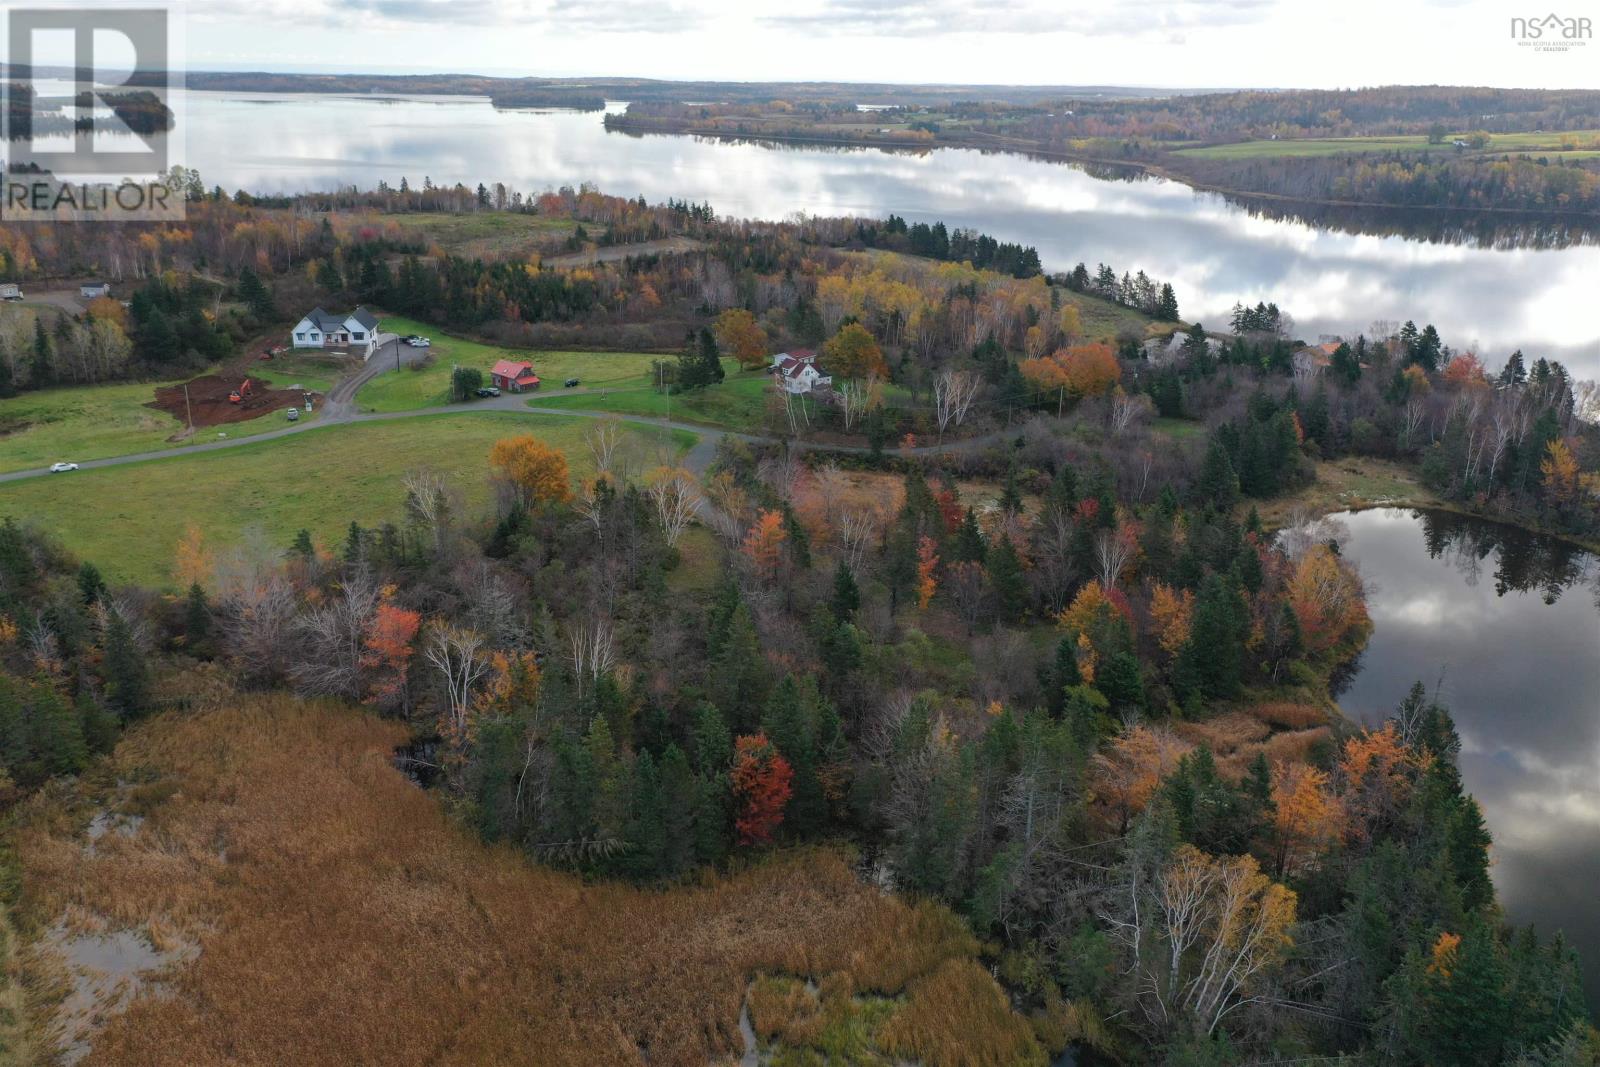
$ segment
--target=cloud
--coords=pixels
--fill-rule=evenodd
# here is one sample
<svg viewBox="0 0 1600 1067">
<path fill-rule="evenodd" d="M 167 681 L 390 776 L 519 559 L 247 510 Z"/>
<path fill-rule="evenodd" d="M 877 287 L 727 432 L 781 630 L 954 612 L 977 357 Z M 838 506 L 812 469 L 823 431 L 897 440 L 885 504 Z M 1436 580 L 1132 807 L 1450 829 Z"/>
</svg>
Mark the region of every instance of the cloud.
<svg viewBox="0 0 1600 1067">
<path fill-rule="evenodd" d="M 609 34 L 640 33 L 676 33 L 703 27 L 712 16 L 712 0 L 609 0 L 605 4 L 583 0 L 213 0 L 193 13 L 208 21 L 267 20 L 304 26 L 375 29 L 390 31 L 430 29 L 440 26 L 529 30 L 540 33 L 553 32 Z"/>
<path fill-rule="evenodd" d="M 1035 0 L 1022 0 L 999 7 L 974 5 L 958 0 L 821 0 L 796 13 L 764 16 L 759 20 L 771 26 L 836 34 L 863 34 L 871 36 L 926 36 L 967 33 L 1034 34 L 1053 31 L 1088 36 L 1157 37 L 1182 39 L 1184 31 L 1258 23 L 1277 7 L 1277 0 L 1154 0 L 1146 5 L 1113 7 L 1087 0 L 1046 3 Z"/>
</svg>

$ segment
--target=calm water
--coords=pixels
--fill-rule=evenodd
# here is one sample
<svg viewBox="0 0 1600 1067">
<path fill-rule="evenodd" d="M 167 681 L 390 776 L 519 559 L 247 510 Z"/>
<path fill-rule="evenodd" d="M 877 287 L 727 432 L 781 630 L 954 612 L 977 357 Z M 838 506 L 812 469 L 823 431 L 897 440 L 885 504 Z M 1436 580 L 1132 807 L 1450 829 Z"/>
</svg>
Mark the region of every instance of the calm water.
<svg viewBox="0 0 1600 1067">
<path fill-rule="evenodd" d="M 1366 329 L 1376 319 L 1433 321 L 1455 347 L 1476 349 L 1496 365 L 1513 348 L 1564 360 L 1583 378 L 1600 374 L 1600 334 L 1591 308 L 1600 273 L 1600 246 L 1495 249 L 1339 232 L 1253 216 L 1215 196 L 1162 180 L 1104 181 L 1073 166 L 1016 156 L 947 148 L 923 154 L 734 144 L 680 137 L 607 134 L 598 113 L 495 111 L 485 99 L 190 93 L 184 118 L 187 159 L 208 183 L 260 192 L 291 192 L 387 182 L 495 183 L 531 192 L 587 181 L 612 194 L 710 201 L 722 214 L 779 219 L 795 213 L 883 215 L 893 211 L 914 220 L 942 220 L 1037 246 L 1049 270 L 1102 261 L 1174 282 L 1185 315 L 1219 327 L 1235 301 L 1275 300 L 1294 316 L 1302 336 Z"/>
<path fill-rule="evenodd" d="M 1351 719 L 1376 723 L 1403 698 L 1414 680 L 1439 689 L 1457 724 L 1463 747 L 1460 763 L 1466 786 L 1481 803 L 1494 838 L 1492 875 L 1509 916 L 1515 923 L 1535 923 L 1544 934 L 1562 928 L 1582 953 L 1590 1004 L 1600 1006 L 1600 560 L 1561 542 L 1445 513 L 1381 509 L 1339 516 L 1352 533 L 1344 553 L 1357 563 L 1368 587 L 1368 602 L 1375 629 L 1355 677 L 1339 701 Z"/>
</svg>

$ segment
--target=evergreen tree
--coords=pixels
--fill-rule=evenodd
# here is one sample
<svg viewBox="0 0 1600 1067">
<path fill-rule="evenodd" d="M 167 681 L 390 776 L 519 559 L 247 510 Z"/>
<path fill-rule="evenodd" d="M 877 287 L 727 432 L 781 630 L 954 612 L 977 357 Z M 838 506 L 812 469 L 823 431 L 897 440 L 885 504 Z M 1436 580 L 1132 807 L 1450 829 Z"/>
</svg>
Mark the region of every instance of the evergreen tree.
<svg viewBox="0 0 1600 1067">
<path fill-rule="evenodd" d="M 1212 699 L 1227 699 L 1237 694 L 1241 683 L 1243 667 L 1244 640 L 1248 630 L 1248 614 L 1238 590 L 1231 580 L 1215 574 L 1205 580 L 1195 608 L 1190 639 L 1180 651 L 1174 674 L 1178 688 L 1186 694 L 1195 693 Z"/>
<path fill-rule="evenodd" d="M 80 565 L 77 577 L 77 581 L 83 603 L 87 606 L 91 606 L 106 593 L 106 585 L 98 569 L 91 562 L 85 561 Z"/>
<path fill-rule="evenodd" d="M 308 529 L 301 528 L 297 533 L 291 547 L 292 552 L 306 562 L 311 562 L 315 557 L 315 549 Z"/>
<path fill-rule="evenodd" d="M 860 605 L 860 593 L 852 571 L 847 562 L 841 560 L 836 567 L 833 586 L 833 593 L 830 607 L 835 620 L 842 622 L 851 621 Z"/>
<path fill-rule="evenodd" d="M 55 381 L 52 343 L 44 325 L 43 316 L 36 316 L 34 324 L 34 340 L 32 354 L 30 378 L 32 387 L 36 389 L 46 388 Z"/>
<path fill-rule="evenodd" d="M 983 534 L 978 524 L 973 510 L 969 507 L 956 534 L 955 557 L 956 561 L 984 563 L 987 553 L 987 545 Z"/>
<path fill-rule="evenodd" d="M 210 609 L 205 592 L 198 582 L 192 584 L 185 599 L 184 632 L 188 644 L 191 648 L 208 638 L 210 631 Z"/>
<path fill-rule="evenodd" d="M 119 610 L 109 610 L 107 614 L 103 668 L 105 678 L 108 704 L 125 719 L 135 716 L 148 707 L 150 683 L 148 666 L 144 653 L 138 646 L 131 628 Z"/>
<path fill-rule="evenodd" d="M 1213 435 L 1205 456 L 1197 485 L 1198 498 L 1203 505 L 1208 505 L 1220 510 L 1229 510 L 1238 503 L 1240 495 L 1240 478 L 1235 469 L 1227 449 L 1219 436 Z"/>
<path fill-rule="evenodd" d="M 1027 588 L 1020 557 L 1010 537 L 1000 536 L 987 556 L 987 572 L 999 617 L 1004 622 L 1013 622 L 1020 618 L 1027 606 Z"/>
</svg>

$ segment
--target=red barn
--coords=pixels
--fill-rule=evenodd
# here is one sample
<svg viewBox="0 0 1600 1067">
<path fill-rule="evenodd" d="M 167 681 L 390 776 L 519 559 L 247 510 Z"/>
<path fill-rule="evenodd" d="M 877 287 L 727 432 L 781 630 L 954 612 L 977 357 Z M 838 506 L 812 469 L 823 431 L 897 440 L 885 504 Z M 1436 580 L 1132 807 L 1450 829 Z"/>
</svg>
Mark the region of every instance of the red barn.
<svg viewBox="0 0 1600 1067">
<path fill-rule="evenodd" d="M 531 363 L 523 361 L 499 360 L 493 367 L 490 374 L 492 385 L 506 391 L 515 392 L 537 389 L 541 383 L 539 377 L 535 374 Z"/>
</svg>

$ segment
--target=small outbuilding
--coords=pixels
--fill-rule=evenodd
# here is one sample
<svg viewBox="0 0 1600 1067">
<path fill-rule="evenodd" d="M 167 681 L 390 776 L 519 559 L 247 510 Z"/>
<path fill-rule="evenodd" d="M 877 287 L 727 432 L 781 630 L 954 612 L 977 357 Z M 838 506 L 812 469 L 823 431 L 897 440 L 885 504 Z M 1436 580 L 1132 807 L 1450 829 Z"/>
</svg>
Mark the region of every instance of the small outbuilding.
<svg viewBox="0 0 1600 1067">
<path fill-rule="evenodd" d="M 102 281 L 95 280 L 86 282 L 80 285 L 80 294 L 82 298 L 92 300 L 100 297 L 109 296 L 111 288 L 109 283 Z"/>
<path fill-rule="evenodd" d="M 534 372 L 532 364 L 526 361 L 501 360 L 496 362 L 491 370 L 490 375 L 492 385 L 508 392 L 519 392 L 537 389 L 540 385 L 540 379 Z"/>
</svg>

